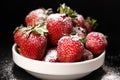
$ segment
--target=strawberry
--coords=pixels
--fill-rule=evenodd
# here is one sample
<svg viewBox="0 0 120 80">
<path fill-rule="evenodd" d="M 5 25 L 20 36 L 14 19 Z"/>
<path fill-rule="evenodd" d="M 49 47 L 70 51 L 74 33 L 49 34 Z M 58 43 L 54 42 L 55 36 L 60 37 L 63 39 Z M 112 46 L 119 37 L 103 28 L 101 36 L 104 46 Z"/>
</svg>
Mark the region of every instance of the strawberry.
<svg viewBox="0 0 120 80">
<path fill-rule="evenodd" d="M 77 13 L 77 12 L 73 10 L 68 6 L 64 3 L 59 6 L 61 7 L 58 7 L 57 12 L 58 10 L 60 14 L 65 14 L 70 17 L 73 18 L 75 18 Z"/>
<path fill-rule="evenodd" d="M 73 20 L 73 25 L 75 26 L 84 27 L 85 20 L 83 16 L 84 15 L 77 14 L 75 18 Z"/>
<path fill-rule="evenodd" d="M 91 51 L 90 51 L 86 49 L 84 49 L 84 53 L 81 59 L 81 61 L 89 60 L 94 58 L 94 57 Z"/>
<path fill-rule="evenodd" d="M 86 34 L 87 34 L 92 31 L 92 26 L 89 22 L 85 21 L 84 26 L 85 26 Z"/>
<path fill-rule="evenodd" d="M 55 13 L 57 14 L 53 14 L 49 15 L 46 22 L 46 26 L 48 30 L 48 33 L 50 41 L 53 45 L 56 45 L 58 41 L 63 35 L 68 34 L 72 32 L 72 21 L 70 17 L 68 17 L 64 14 Z"/>
<path fill-rule="evenodd" d="M 94 55 L 99 55 L 106 49 L 107 45 L 107 41 L 103 33 L 97 32 L 92 32 L 88 33 L 88 35 L 86 37 L 86 41 L 85 45 L 86 43 L 86 48 L 91 51 Z"/>
<path fill-rule="evenodd" d="M 83 43 L 79 40 L 80 39 L 76 37 L 64 36 L 61 38 L 60 39 L 58 42 L 57 50 L 58 56 L 58 61 L 63 62 L 72 62 L 79 61 L 83 55 L 84 51 L 84 47 Z"/>
<path fill-rule="evenodd" d="M 42 36 L 39 35 L 32 32 L 30 34 L 29 32 L 29 36 L 27 33 L 23 35 L 25 35 L 24 41 L 23 39 L 21 42 L 20 50 L 21 54 L 22 55 L 29 58 L 37 60 L 43 59 L 42 58 L 45 52 L 47 45 L 47 41 L 46 37 Z"/>
<path fill-rule="evenodd" d="M 47 9 L 38 8 L 40 9 L 31 10 L 33 11 L 29 12 L 25 18 L 25 21 L 27 26 L 31 26 L 34 27 L 38 25 L 42 22 L 46 21 L 47 16 L 52 13 L 52 10 L 50 9 L 45 10 Z"/>
<path fill-rule="evenodd" d="M 93 30 L 96 29 L 97 25 L 98 26 L 97 20 L 90 17 L 87 17 L 84 23 L 84 26 L 86 30 L 86 34 L 87 34 Z"/>
<path fill-rule="evenodd" d="M 84 15 L 79 14 L 75 11 L 69 7 L 64 3 L 63 4 L 62 3 L 58 9 L 59 13 L 64 14 L 65 14 L 70 17 L 72 18 L 73 25 L 74 27 L 79 26 L 80 27 L 84 27 L 84 24 L 85 20 L 83 16 Z"/>
<path fill-rule="evenodd" d="M 83 33 L 82 33 L 84 29 L 84 33 L 86 31 L 84 24 L 85 23 L 85 19 L 84 19 L 83 15 L 77 13 L 76 11 L 73 10 L 69 7 L 66 5 L 65 4 L 61 4 L 60 7 L 58 8 L 59 13 L 61 13 L 61 14 L 66 14 L 67 16 L 71 17 L 72 20 L 72 24 L 73 24 L 73 31 L 77 32 L 77 35 L 80 35 L 80 36 L 82 35 L 83 36 Z M 81 30 L 78 30 L 76 31 L 76 29 L 82 29 L 82 31 Z M 79 27 L 80 27 L 80 28 Z M 82 29 L 83 28 L 83 29 Z"/>
<path fill-rule="evenodd" d="M 49 49 L 48 49 L 46 54 L 43 60 L 43 61 L 48 62 L 57 62 L 57 52 L 56 48 L 51 48 Z"/>
<path fill-rule="evenodd" d="M 17 44 L 18 45 L 20 50 L 20 54 L 26 57 L 37 60 L 40 60 L 43 56 L 45 52 L 47 45 L 47 39 L 45 35 L 45 34 L 47 31 L 45 27 L 46 26 L 42 24 L 36 27 L 23 27 L 17 28 L 19 29 L 15 32 L 14 37 L 14 39 Z"/>
<path fill-rule="evenodd" d="M 16 27 L 16 29 L 14 31 L 14 40 L 17 45 L 20 46 L 20 43 L 22 42 L 20 42 L 22 38 L 22 37 L 24 34 L 28 29 L 27 27 L 23 27 L 22 24 L 20 27 Z"/>
</svg>

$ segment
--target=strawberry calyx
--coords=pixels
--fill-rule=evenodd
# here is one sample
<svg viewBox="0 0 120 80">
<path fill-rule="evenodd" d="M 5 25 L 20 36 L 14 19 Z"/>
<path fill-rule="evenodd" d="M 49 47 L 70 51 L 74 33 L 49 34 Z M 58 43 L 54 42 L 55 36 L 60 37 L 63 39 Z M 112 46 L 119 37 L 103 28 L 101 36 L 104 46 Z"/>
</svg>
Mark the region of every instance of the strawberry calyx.
<svg viewBox="0 0 120 80">
<path fill-rule="evenodd" d="M 21 26 L 16 27 L 14 31 L 13 30 L 13 34 L 15 34 L 17 30 L 18 32 L 19 28 L 21 33 L 24 32 L 28 31 L 33 27 L 24 27 L 23 25 L 19 25 Z"/>
<path fill-rule="evenodd" d="M 32 32 L 36 33 L 34 34 L 39 34 L 43 36 L 45 36 L 43 35 L 49 31 L 47 30 L 45 22 L 42 23 L 32 29 Z"/>
<path fill-rule="evenodd" d="M 80 39 L 81 42 L 85 44 L 86 42 L 86 38 L 84 38 Z"/>
<path fill-rule="evenodd" d="M 45 10 L 45 14 L 48 15 L 52 14 L 53 12 L 52 8 L 47 8 L 49 9 Z"/>
<path fill-rule="evenodd" d="M 44 20 L 40 20 L 38 25 L 44 23 L 49 15 L 53 13 L 53 12 L 52 8 L 44 9 L 46 8 L 39 8 L 44 11 L 40 14 L 43 14 L 43 17 L 45 14 Z M 36 20 L 34 19 L 33 18 L 31 23 L 33 23 L 29 26 L 33 27 L 36 27 L 37 25 L 36 24 Z M 37 13 L 37 15 L 38 15 L 38 14 Z"/>
<path fill-rule="evenodd" d="M 47 30 L 45 22 L 42 22 L 42 23 L 35 27 L 33 27 L 29 26 L 25 27 L 22 25 L 18 27 L 17 26 L 13 32 L 14 35 L 16 32 L 16 31 L 20 30 L 20 33 L 24 33 L 24 31 L 29 38 L 30 33 L 32 32 L 39 35 L 44 36 L 44 34 L 48 32 L 48 30 Z"/>
<path fill-rule="evenodd" d="M 23 26 L 18 26 L 18 28 L 17 26 L 13 32 L 13 34 L 15 34 L 17 30 L 21 28 Z"/>
<path fill-rule="evenodd" d="M 96 29 L 98 25 L 97 20 L 90 17 L 87 17 L 86 20 L 89 24 L 90 23 L 93 29 Z"/>
<path fill-rule="evenodd" d="M 75 38 L 79 40 L 84 44 L 86 43 L 86 37 L 82 38 L 75 34 L 77 33 L 74 31 L 73 31 L 69 34 L 64 34 L 64 36 L 68 36 L 72 38 Z"/>
<path fill-rule="evenodd" d="M 63 14 L 67 14 L 65 15 L 68 16 L 72 18 L 78 17 L 77 16 L 77 12 L 73 10 L 64 3 L 59 5 L 61 6 L 59 7 L 58 7 L 57 11 L 59 11 L 59 13 Z"/>
<path fill-rule="evenodd" d="M 69 35 L 73 38 L 79 39 L 84 45 L 86 42 L 86 37 L 82 38 L 76 35 Z"/>
</svg>

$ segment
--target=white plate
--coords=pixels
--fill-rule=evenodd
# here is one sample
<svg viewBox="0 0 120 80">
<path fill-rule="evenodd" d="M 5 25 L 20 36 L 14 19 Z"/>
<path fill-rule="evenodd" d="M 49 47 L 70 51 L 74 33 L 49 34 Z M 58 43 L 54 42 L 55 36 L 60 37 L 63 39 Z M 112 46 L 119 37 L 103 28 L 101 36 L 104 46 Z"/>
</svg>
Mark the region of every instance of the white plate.
<svg viewBox="0 0 120 80">
<path fill-rule="evenodd" d="M 89 74 L 103 65 L 105 57 L 105 51 L 99 56 L 93 59 L 80 62 L 68 63 L 54 63 L 46 62 L 35 60 L 30 59 L 20 55 L 16 50 L 16 46 L 17 47 L 15 43 L 12 48 L 13 58 L 13 60 L 15 63 L 16 64 L 20 67 L 27 71 L 30 74 L 38 78 L 43 79 L 56 79 L 56 80 L 60 79 L 64 80 L 62 79 L 76 79 L 81 78 Z"/>
</svg>

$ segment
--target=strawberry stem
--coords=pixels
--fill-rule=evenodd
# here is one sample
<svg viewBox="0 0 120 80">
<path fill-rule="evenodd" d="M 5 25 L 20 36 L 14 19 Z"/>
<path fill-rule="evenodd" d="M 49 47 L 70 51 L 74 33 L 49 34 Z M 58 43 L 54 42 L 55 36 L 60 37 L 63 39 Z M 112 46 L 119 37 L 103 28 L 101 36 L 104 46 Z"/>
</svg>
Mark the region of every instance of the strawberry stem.
<svg viewBox="0 0 120 80">
<path fill-rule="evenodd" d="M 35 27 L 35 22 L 36 21 L 32 20 L 32 27 Z"/>
<path fill-rule="evenodd" d="M 57 11 L 58 11 L 60 12 L 58 13 L 65 14 L 70 17 L 73 18 L 75 18 L 77 13 L 75 12 L 77 11 L 74 11 L 64 3 L 59 5 L 61 6 L 59 7 L 58 7 Z"/>
</svg>

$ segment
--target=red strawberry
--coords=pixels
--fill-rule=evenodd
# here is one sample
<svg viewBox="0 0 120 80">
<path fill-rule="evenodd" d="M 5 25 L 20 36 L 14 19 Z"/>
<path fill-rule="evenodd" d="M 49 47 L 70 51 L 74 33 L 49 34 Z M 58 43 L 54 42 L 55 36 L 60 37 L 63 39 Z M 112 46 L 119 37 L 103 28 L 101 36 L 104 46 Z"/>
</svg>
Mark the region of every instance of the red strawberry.
<svg viewBox="0 0 120 80">
<path fill-rule="evenodd" d="M 47 41 L 46 37 L 42 36 L 39 35 L 32 32 L 31 33 L 30 32 L 28 36 L 27 32 L 25 35 L 24 33 L 24 40 L 21 41 L 20 51 L 23 56 L 33 59 L 38 60 L 40 60 L 43 56 L 45 52 L 45 50 L 47 46 Z"/>
<path fill-rule="evenodd" d="M 74 37 L 65 36 L 61 38 L 58 42 L 57 50 L 58 54 L 58 60 L 61 62 L 72 62 L 79 61 L 83 55 L 84 51 L 84 47 L 83 43 L 78 39 L 80 38 Z"/>
<path fill-rule="evenodd" d="M 72 21 L 70 17 L 68 17 L 64 14 L 55 13 L 57 14 L 52 14 L 48 16 L 46 25 L 47 25 L 48 32 L 50 40 L 50 42 L 54 45 L 56 45 L 58 41 L 63 35 L 68 34 L 72 32 Z"/>
<path fill-rule="evenodd" d="M 91 51 L 90 51 L 86 49 L 84 49 L 84 53 L 81 59 L 83 61 L 93 59 L 94 57 Z"/>
<path fill-rule="evenodd" d="M 14 38 L 16 42 L 18 46 L 19 44 L 20 50 L 21 55 L 22 55 L 29 58 L 34 59 L 40 60 L 43 56 L 45 52 L 47 45 L 47 39 L 45 35 L 46 30 L 47 31 L 44 25 L 40 25 L 42 26 L 33 27 L 35 28 L 29 27 L 24 27 L 20 28 L 16 33 L 15 31 Z"/>
<path fill-rule="evenodd" d="M 73 20 L 73 25 L 75 26 L 84 27 L 84 24 L 85 20 L 83 16 L 79 14 L 77 14 L 77 15 Z"/>
<path fill-rule="evenodd" d="M 45 21 L 47 16 L 47 14 L 51 13 L 51 11 L 50 13 L 51 9 L 46 10 L 44 9 L 38 8 L 40 9 L 31 10 L 33 11 L 29 12 L 25 18 L 26 25 L 29 26 L 36 26 L 40 24 L 40 23 Z"/>
<path fill-rule="evenodd" d="M 49 48 L 51 49 L 47 50 L 47 52 L 45 56 L 43 61 L 48 62 L 57 62 L 57 52 L 56 48 Z"/>
<path fill-rule="evenodd" d="M 19 26 L 21 27 L 17 27 L 14 32 L 14 40 L 17 45 L 20 46 L 20 42 L 22 38 L 22 37 L 24 34 L 28 29 L 27 27 Z"/>
<path fill-rule="evenodd" d="M 58 9 L 59 13 L 64 14 L 65 14 L 70 17 L 72 18 L 73 25 L 74 27 L 79 26 L 80 27 L 84 27 L 84 24 L 85 20 L 83 16 L 79 14 L 75 11 L 73 10 L 65 4 L 61 4 L 59 8 Z"/>
<path fill-rule="evenodd" d="M 84 23 L 84 26 L 86 30 L 86 34 L 87 34 L 97 27 L 98 25 L 97 20 L 90 18 L 92 17 L 87 17 Z"/>
<path fill-rule="evenodd" d="M 92 31 L 92 26 L 89 22 L 85 21 L 84 26 L 85 26 L 86 34 L 87 34 Z"/>
<path fill-rule="evenodd" d="M 103 33 L 97 32 L 92 32 L 88 33 L 88 35 L 86 37 L 86 48 L 92 52 L 93 54 L 98 55 L 99 55 L 106 49 L 107 45 L 107 41 Z"/>
</svg>

